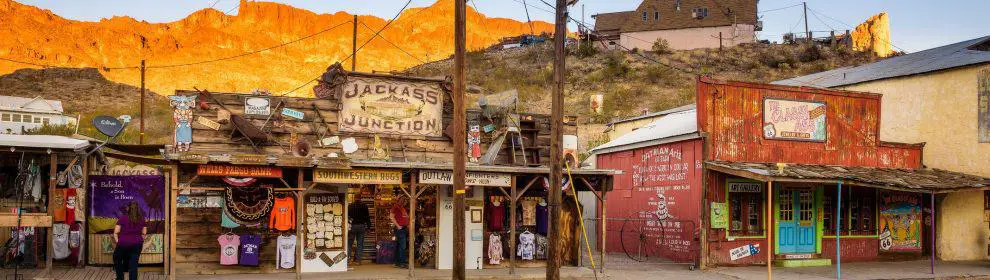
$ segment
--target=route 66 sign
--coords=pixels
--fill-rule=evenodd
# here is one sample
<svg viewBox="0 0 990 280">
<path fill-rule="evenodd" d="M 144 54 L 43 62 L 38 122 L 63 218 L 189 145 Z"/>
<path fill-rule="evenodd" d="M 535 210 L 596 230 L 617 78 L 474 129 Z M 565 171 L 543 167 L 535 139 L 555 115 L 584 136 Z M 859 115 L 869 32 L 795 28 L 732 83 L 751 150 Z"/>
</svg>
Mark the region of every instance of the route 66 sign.
<svg viewBox="0 0 990 280">
<path fill-rule="evenodd" d="M 892 238 L 891 233 L 889 229 L 884 229 L 884 231 L 879 235 L 880 245 L 881 250 L 882 250 L 886 251 L 891 249 L 892 245 Z"/>
</svg>

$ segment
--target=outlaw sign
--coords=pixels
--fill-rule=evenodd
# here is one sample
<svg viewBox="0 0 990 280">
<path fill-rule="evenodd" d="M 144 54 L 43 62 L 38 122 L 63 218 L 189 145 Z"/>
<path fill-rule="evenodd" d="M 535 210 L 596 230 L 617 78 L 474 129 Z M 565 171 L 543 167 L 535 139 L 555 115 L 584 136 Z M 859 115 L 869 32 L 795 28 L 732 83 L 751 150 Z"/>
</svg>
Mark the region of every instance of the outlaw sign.
<svg viewBox="0 0 990 280">
<path fill-rule="evenodd" d="M 443 92 L 438 83 L 401 81 L 378 78 L 356 77 L 350 77 L 344 86 L 344 92 L 341 97 L 342 108 L 339 114 L 339 130 L 345 132 L 397 134 L 438 137 L 442 135 Z"/>
<path fill-rule="evenodd" d="M 510 175 L 506 174 L 493 173 L 471 172 L 466 173 L 465 183 L 469 186 L 485 186 L 510 187 L 512 178 Z M 421 171 L 419 174 L 419 182 L 423 184 L 446 185 L 453 185 L 453 173 L 450 171 Z"/>
</svg>

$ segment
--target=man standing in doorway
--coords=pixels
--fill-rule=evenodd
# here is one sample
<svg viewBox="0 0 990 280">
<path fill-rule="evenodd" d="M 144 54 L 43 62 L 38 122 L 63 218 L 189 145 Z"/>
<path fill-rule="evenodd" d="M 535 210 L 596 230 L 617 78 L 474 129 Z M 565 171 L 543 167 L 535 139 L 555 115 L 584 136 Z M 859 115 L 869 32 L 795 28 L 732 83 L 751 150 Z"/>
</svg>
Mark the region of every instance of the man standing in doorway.
<svg viewBox="0 0 990 280">
<path fill-rule="evenodd" d="M 370 224 L 370 217 L 368 207 L 362 200 L 362 194 L 358 192 L 354 194 L 354 201 L 348 206 L 348 215 L 350 219 L 350 228 L 348 236 L 348 245 L 353 263 L 357 265 L 361 265 L 361 257 L 364 246 L 365 235 Z"/>
<path fill-rule="evenodd" d="M 404 197 L 400 197 L 396 199 L 389 216 L 392 223 L 395 228 L 394 232 L 396 241 L 396 249 L 395 266 L 401 268 L 407 268 L 408 227 L 409 222 L 408 217 L 408 213 L 404 205 L 406 205 L 408 200 Z"/>
</svg>

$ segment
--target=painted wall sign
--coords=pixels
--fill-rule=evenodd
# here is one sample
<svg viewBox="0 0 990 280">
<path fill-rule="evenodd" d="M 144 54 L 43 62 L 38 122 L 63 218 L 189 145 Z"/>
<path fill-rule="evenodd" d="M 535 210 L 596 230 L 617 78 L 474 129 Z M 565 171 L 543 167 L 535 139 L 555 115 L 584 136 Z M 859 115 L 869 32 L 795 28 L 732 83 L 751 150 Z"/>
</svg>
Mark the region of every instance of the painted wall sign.
<svg viewBox="0 0 990 280">
<path fill-rule="evenodd" d="M 266 116 L 271 114 L 270 99 L 261 97 L 246 97 L 244 104 L 244 113 L 247 115 L 257 115 Z"/>
<path fill-rule="evenodd" d="M 339 114 L 339 131 L 351 132 L 397 134 L 439 137 L 442 133 L 443 92 L 438 83 L 412 82 L 389 80 L 378 78 L 356 77 L 350 77 L 344 86 L 344 92 L 341 97 L 342 108 Z"/>
<path fill-rule="evenodd" d="M 219 130 L 221 126 L 221 124 L 208 118 L 207 118 L 200 116 L 198 117 L 197 118 L 197 123 L 198 123 L 207 127 L 214 130 Z"/>
<path fill-rule="evenodd" d="M 185 152 L 190 150 L 192 141 L 192 128 L 193 114 L 192 110 L 195 104 L 197 97 L 195 96 L 184 96 L 177 95 L 173 96 L 169 96 L 170 101 L 170 105 L 173 109 L 173 120 L 175 124 L 175 127 L 173 135 L 173 143 L 176 150 L 180 152 Z"/>
<path fill-rule="evenodd" d="M 162 175 L 159 169 L 143 165 L 130 166 L 124 165 L 115 165 L 110 168 L 104 175 L 123 176 L 146 175 Z M 94 175 L 102 175 L 100 174 L 91 174 Z"/>
<path fill-rule="evenodd" d="M 283 108 L 281 112 L 282 115 L 300 120 L 305 118 L 305 113 L 304 112 L 288 108 Z"/>
<path fill-rule="evenodd" d="M 114 221 L 123 215 L 126 208 L 132 202 L 137 203 L 145 216 L 145 220 L 148 224 L 148 234 L 159 234 L 164 232 L 165 208 L 165 182 L 163 176 L 107 176 L 97 175 L 89 177 L 89 187 L 88 194 L 91 201 L 89 215 L 91 220 L 96 219 L 113 219 Z M 107 230 L 112 234 L 113 226 L 99 229 L 100 231 Z"/>
<path fill-rule="evenodd" d="M 334 170 L 318 169 L 314 171 L 314 182 L 321 183 L 354 184 L 402 184 L 402 172 L 393 170 L 375 170 L 365 169 L 343 170 Z"/>
<path fill-rule="evenodd" d="M 978 75 L 978 125 L 979 129 L 978 133 L 979 137 L 979 142 L 984 143 L 990 143 L 990 68 L 982 70 Z"/>
<path fill-rule="evenodd" d="M 762 191 L 762 183 L 746 182 L 729 182 L 728 185 L 728 191 L 731 192 L 761 193 Z"/>
<path fill-rule="evenodd" d="M 728 228 L 728 204 L 720 202 L 712 202 L 711 207 L 710 224 L 711 228 Z"/>
<path fill-rule="evenodd" d="M 751 244 L 745 245 L 740 247 L 734 248 L 730 250 L 730 260 L 734 261 L 754 255 L 759 254 L 759 244 Z"/>
<path fill-rule="evenodd" d="M 486 186 L 507 187 L 511 187 L 512 176 L 508 174 L 481 172 L 467 172 L 465 180 L 466 185 L 471 186 Z M 423 184 L 448 185 L 453 185 L 453 173 L 450 171 L 424 170 L 419 173 L 419 182 Z"/>
<path fill-rule="evenodd" d="M 920 251 L 922 247 L 921 229 L 922 221 L 921 197 L 917 194 L 894 192 L 881 192 L 879 226 L 881 233 L 881 249 L 885 251 Z M 884 248 L 884 239 L 888 239 L 888 248 Z"/>
<path fill-rule="evenodd" d="M 119 120 L 113 117 L 109 116 L 95 116 L 92 121 L 95 128 L 96 127 L 98 131 L 110 137 L 116 136 L 123 128 L 123 123 Z"/>
<path fill-rule="evenodd" d="M 826 108 L 825 103 L 819 102 L 810 102 L 775 99 L 764 99 L 763 116 L 764 120 L 763 125 L 764 137 L 768 139 L 814 141 L 818 141 L 822 142 L 826 140 Z"/>
<path fill-rule="evenodd" d="M 218 176 L 241 177 L 279 178 L 282 177 L 282 172 L 281 168 L 265 166 L 247 166 L 225 165 L 211 165 L 199 165 L 197 169 L 197 175 L 206 176 Z"/>
</svg>

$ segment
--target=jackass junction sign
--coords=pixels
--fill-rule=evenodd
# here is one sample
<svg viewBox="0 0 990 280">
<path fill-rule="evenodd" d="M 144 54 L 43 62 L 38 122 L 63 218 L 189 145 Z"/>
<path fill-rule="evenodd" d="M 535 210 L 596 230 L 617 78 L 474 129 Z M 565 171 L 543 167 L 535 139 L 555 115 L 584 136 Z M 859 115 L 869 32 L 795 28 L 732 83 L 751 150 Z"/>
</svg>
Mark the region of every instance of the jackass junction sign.
<svg viewBox="0 0 990 280">
<path fill-rule="evenodd" d="M 339 116 L 339 131 L 352 132 L 395 134 L 440 137 L 442 133 L 443 92 L 440 87 L 439 83 L 403 81 L 379 78 L 359 77 L 348 77 L 347 83 L 343 85 L 343 93 L 341 97 L 342 107 Z"/>
</svg>

